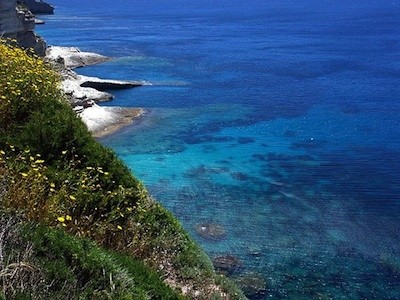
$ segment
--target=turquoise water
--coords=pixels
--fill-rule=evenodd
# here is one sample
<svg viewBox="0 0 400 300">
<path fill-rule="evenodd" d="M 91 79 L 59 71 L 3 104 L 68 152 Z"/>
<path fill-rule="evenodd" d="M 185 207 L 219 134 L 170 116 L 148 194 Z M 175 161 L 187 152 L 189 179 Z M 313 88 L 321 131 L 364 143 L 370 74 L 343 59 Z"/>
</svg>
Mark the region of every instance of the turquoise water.
<svg viewBox="0 0 400 300">
<path fill-rule="evenodd" d="M 74 46 L 115 57 L 113 61 L 79 70 L 81 74 L 123 79 L 145 80 L 153 85 L 115 92 L 116 99 L 106 105 L 143 107 L 148 111 L 143 118 L 100 142 L 115 150 L 158 200 L 178 217 L 184 226 L 211 256 L 233 254 L 242 261 L 243 267 L 232 274 L 232 278 L 252 271 L 260 274 L 268 284 L 265 299 L 400 299 L 400 126 L 400 17 L 400 7 L 392 1 L 351 1 L 341 5 L 326 1 L 239 1 L 223 2 L 199 1 L 192 3 L 181 1 L 100 1 L 95 7 L 88 1 L 56 1 L 56 15 L 44 17 L 48 24 L 39 30 L 50 44 Z M 196 233 L 195 225 L 213 222 L 224 227 L 227 233 L 221 240 L 206 240 Z"/>
</svg>

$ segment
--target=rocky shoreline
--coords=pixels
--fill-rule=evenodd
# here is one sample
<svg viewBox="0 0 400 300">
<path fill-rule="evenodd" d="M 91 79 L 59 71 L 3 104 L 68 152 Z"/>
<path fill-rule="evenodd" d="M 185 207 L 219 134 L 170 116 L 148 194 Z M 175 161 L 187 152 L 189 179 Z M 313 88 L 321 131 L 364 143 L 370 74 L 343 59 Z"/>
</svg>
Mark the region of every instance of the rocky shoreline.
<svg viewBox="0 0 400 300">
<path fill-rule="evenodd" d="M 115 97 L 107 91 L 112 90 L 138 87 L 146 84 L 145 82 L 135 81 L 123 81 L 103 79 L 79 75 L 73 69 L 109 61 L 112 58 L 95 53 L 81 51 L 75 47 L 67 47 L 47 46 L 43 38 L 37 35 L 34 31 L 37 20 L 29 9 L 31 9 L 36 13 L 53 13 L 53 7 L 43 1 L 31 0 L 22 1 L 10 0 L 4 0 L 0 6 L 0 38 L 15 40 L 19 46 L 26 49 L 30 48 L 34 50 L 36 54 L 43 57 L 52 64 L 59 73 L 62 81 L 61 86 L 74 110 L 81 116 L 84 111 L 84 116 L 83 120 L 91 131 L 101 132 L 110 134 L 121 127 L 129 123 L 128 121 L 141 115 L 144 110 L 134 109 L 110 108 L 99 106 L 96 109 L 86 110 L 99 102 L 112 100 Z M 102 115 L 102 119 L 97 122 L 95 128 L 88 125 L 88 122 L 94 122 L 96 115 Z M 93 116 L 90 116 L 90 112 L 93 112 Z"/>
<path fill-rule="evenodd" d="M 147 83 L 139 81 L 124 81 L 103 79 L 95 77 L 90 77 L 77 74 L 73 69 L 96 64 L 111 60 L 111 58 L 96 53 L 88 52 L 83 52 L 75 47 L 66 47 L 50 46 L 46 51 L 45 59 L 51 63 L 60 74 L 62 79 L 61 86 L 74 110 L 86 125 L 93 136 L 99 138 L 113 133 L 125 126 L 132 123 L 133 120 L 143 115 L 145 111 L 139 108 L 130 108 L 99 106 L 95 103 L 112 100 L 114 96 L 105 90 L 112 90 L 132 88 L 141 86 Z"/>
</svg>

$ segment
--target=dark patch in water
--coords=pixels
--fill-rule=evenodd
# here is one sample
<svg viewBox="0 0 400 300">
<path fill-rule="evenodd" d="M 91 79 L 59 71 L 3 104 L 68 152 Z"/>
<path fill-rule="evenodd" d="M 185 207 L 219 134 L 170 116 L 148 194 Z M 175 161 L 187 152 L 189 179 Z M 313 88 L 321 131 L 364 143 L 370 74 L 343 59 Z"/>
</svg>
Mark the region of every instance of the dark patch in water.
<svg viewBox="0 0 400 300">
<path fill-rule="evenodd" d="M 238 139 L 238 143 L 241 144 L 246 144 L 253 143 L 256 141 L 252 138 L 248 137 L 239 137 Z"/>
<path fill-rule="evenodd" d="M 192 144 L 211 143 L 216 143 L 229 142 L 236 139 L 229 137 L 218 137 L 210 135 L 197 135 L 193 134 L 195 135 L 185 135 L 183 138 L 184 142 L 187 144 Z"/>
<path fill-rule="evenodd" d="M 215 146 L 211 145 L 205 145 L 201 148 L 203 149 L 203 153 L 213 153 L 217 151 L 217 148 Z"/>
<path fill-rule="evenodd" d="M 268 158 L 266 154 L 253 154 L 252 157 L 254 160 L 260 161 L 267 162 Z"/>
<path fill-rule="evenodd" d="M 159 179 L 158 182 L 159 183 L 163 185 L 167 185 L 171 184 L 171 181 L 165 178 L 161 178 L 163 179 Z"/>
<path fill-rule="evenodd" d="M 154 160 L 158 162 L 162 162 L 165 161 L 165 157 L 156 157 Z"/>
<path fill-rule="evenodd" d="M 283 136 L 286 137 L 296 137 L 296 135 L 297 135 L 295 131 L 289 130 L 288 130 L 284 132 Z"/>
<path fill-rule="evenodd" d="M 356 105 L 352 104 L 346 103 L 346 105 L 344 105 L 340 106 L 341 112 L 347 115 L 354 115 L 360 113 L 361 111 L 360 107 Z"/>
<path fill-rule="evenodd" d="M 301 141 L 293 143 L 292 142 L 291 149 L 294 150 L 311 150 L 321 148 L 325 146 L 328 142 L 327 141 L 319 140 L 310 140 L 306 141 Z"/>
<path fill-rule="evenodd" d="M 246 173 L 240 172 L 235 172 L 230 174 L 232 178 L 233 178 L 240 181 L 245 181 L 250 179 L 250 178 Z"/>
<path fill-rule="evenodd" d="M 225 160 L 221 160 L 216 163 L 225 164 L 230 164 L 232 163 L 228 160 L 224 159 Z"/>
<path fill-rule="evenodd" d="M 227 173 L 229 172 L 229 168 L 225 167 L 215 168 L 206 167 L 205 165 L 199 165 L 201 166 L 190 169 L 185 173 L 185 177 L 190 178 L 196 178 L 200 179 L 206 177 L 208 177 L 213 174 L 220 174 Z"/>
</svg>

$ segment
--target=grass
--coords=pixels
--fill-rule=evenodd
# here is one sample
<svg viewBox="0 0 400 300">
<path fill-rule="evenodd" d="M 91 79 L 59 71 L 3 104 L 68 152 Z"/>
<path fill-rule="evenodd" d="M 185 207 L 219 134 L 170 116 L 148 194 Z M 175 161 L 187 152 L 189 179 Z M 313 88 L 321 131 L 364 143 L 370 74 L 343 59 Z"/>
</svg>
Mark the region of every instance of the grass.
<svg viewBox="0 0 400 300">
<path fill-rule="evenodd" d="M 75 278 L 79 278 L 89 295 L 99 290 L 95 282 L 103 277 L 100 266 L 90 267 L 98 259 L 111 268 L 107 263 L 124 261 L 126 265 L 134 264 L 133 259 L 139 260 L 172 286 L 185 289 L 188 297 L 195 299 L 243 299 L 242 293 L 228 282 L 215 275 L 210 260 L 188 235 L 177 220 L 159 204 L 150 197 L 146 189 L 129 171 L 110 149 L 105 148 L 92 138 L 85 126 L 72 110 L 59 88 L 59 75 L 38 57 L 3 42 L 0 46 L 0 182 L 3 187 L 1 209 L 10 214 L 18 214 L 24 223 L 42 224 L 36 230 L 49 239 L 53 248 L 46 248 L 36 235 L 30 235 L 37 249 L 36 254 L 64 255 L 51 264 L 42 263 L 43 270 L 53 270 L 53 282 L 68 282 L 74 286 Z M 80 254 L 79 266 L 89 265 L 77 276 L 74 265 L 68 264 L 73 258 L 73 250 Z M 74 238 L 81 238 L 92 241 L 90 256 L 85 255 L 81 242 L 75 242 Z M 171 299 L 166 296 L 152 296 L 148 299 Z M 104 254 L 99 248 L 118 254 Z M 114 282 L 113 277 L 106 280 Z M 124 274 L 131 272 L 125 269 Z M 57 288 L 52 290 L 56 294 Z"/>
<path fill-rule="evenodd" d="M 41 299 L 100 299 L 158 299 L 179 300 L 185 298 L 165 284 L 157 273 L 151 270 L 140 261 L 127 256 L 103 249 L 88 239 L 74 237 L 59 229 L 54 229 L 38 224 L 23 224 L 17 219 L 3 216 L 0 220 L 3 229 L 7 231 L 1 240 L 3 261 L 8 261 L 7 266 L 3 266 L 0 275 L 0 281 L 3 287 L 2 292 L 2 297 L 8 299 L 12 298 Z"/>
</svg>

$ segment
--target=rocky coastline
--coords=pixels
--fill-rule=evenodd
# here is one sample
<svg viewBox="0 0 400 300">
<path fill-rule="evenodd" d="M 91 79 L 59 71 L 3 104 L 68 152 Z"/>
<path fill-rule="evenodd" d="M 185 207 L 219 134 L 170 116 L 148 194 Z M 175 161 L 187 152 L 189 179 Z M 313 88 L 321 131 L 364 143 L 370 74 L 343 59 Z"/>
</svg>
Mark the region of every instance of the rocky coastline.
<svg viewBox="0 0 400 300">
<path fill-rule="evenodd" d="M 74 110 L 86 125 L 94 137 L 102 137 L 111 134 L 129 124 L 135 119 L 143 115 L 145 111 L 139 108 L 129 108 L 100 106 L 95 103 L 112 100 L 115 97 L 107 90 L 114 90 L 132 88 L 141 86 L 147 83 L 139 81 L 129 81 L 111 80 L 85 76 L 77 74 L 73 69 L 109 61 L 111 58 L 96 53 L 88 52 L 83 52 L 75 47 L 63 47 L 51 46 L 47 48 L 45 59 L 49 61 L 60 74 L 62 80 L 61 87 Z"/>
<path fill-rule="evenodd" d="M 61 87 L 70 103 L 73 108 L 86 124 L 91 132 L 95 133 L 96 136 L 103 136 L 114 132 L 141 115 L 145 112 L 141 109 L 128 109 L 98 106 L 94 109 L 87 110 L 95 105 L 95 103 L 112 100 L 115 97 L 107 91 L 111 90 L 132 88 L 147 84 L 139 81 L 125 81 L 102 79 L 94 77 L 83 76 L 76 73 L 74 69 L 104 62 L 111 60 L 111 58 L 95 53 L 81 51 L 75 47 L 62 47 L 52 46 L 48 47 L 44 39 L 35 33 L 35 27 L 37 20 L 31 10 L 36 13 L 43 14 L 48 14 L 53 13 L 53 7 L 45 2 L 33 0 L 25 1 L 7 0 L 3 0 L 0 6 L 0 37 L 15 40 L 19 46 L 26 49 L 30 48 L 34 50 L 36 54 L 43 57 L 53 65 L 56 70 L 60 73 L 62 82 Z M 100 120 L 95 121 L 96 117 Z"/>
</svg>

